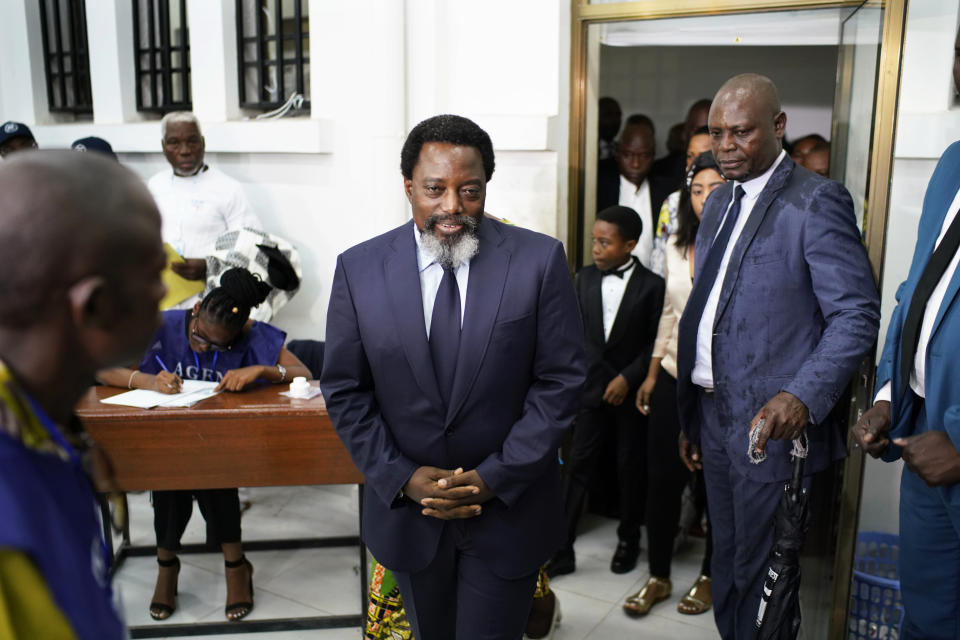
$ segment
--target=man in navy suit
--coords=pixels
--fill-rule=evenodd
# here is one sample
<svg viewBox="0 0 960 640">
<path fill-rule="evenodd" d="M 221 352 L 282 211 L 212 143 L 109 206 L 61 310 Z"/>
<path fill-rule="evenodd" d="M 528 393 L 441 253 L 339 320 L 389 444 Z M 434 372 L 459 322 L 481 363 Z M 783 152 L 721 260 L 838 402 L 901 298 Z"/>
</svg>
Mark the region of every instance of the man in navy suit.
<svg viewBox="0 0 960 640">
<path fill-rule="evenodd" d="M 767 554 L 772 544 L 772 519 L 785 483 L 791 476 L 790 441 L 805 431 L 809 444 L 806 473 L 819 472 L 844 455 L 839 416 L 833 409 L 858 365 L 875 341 L 879 322 L 878 296 L 856 223 L 851 198 L 842 186 L 797 166 L 781 149 L 786 122 L 772 81 L 762 76 L 749 74 L 733 77 L 719 90 L 710 109 L 709 124 L 713 152 L 728 182 L 714 191 L 705 204 L 695 246 L 695 277 L 692 292 L 680 322 L 678 348 L 678 388 L 681 425 L 687 441 L 680 444 L 687 466 L 704 466 L 714 548 L 712 567 L 715 619 L 723 639 L 753 638 Z M 756 448 L 766 452 L 767 460 L 754 465 L 747 453 L 752 429 L 758 428 Z"/>
<path fill-rule="evenodd" d="M 410 132 L 400 155 L 404 186 L 414 220 L 349 250 L 338 258 L 328 313 L 325 360 L 321 383 L 329 415 L 369 487 L 362 514 L 364 539 L 378 560 L 394 572 L 417 640 L 491 638 L 516 640 L 523 632 L 540 567 L 563 542 L 564 527 L 556 450 L 575 413 L 585 370 L 578 307 L 563 248 L 553 238 L 504 224 L 484 214 L 486 187 L 495 166 L 489 135 L 465 117 L 442 115 L 423 121 Z"/>
<path fill-rule="evenodd" d="M 874 406 L 859 419 L 853 434 L 866 452 L 890 462 L 902 456 L 905 466 L 901 478 L 900 505 L 900 581 L 905 613 L 901 638 L 943 639 L 960 637 L 960 439 L 960 307 L 955 305 L 960 289 L 960 215 L 960 142 L 955 142 L 943 153 L 926 190 L 912 263 L 906 281 L 900 285 L 876 377 L 877 390 Z M 954 69 L 955 86 L 960 87 L 960 36 L 958 32 Z"/>
</svg>

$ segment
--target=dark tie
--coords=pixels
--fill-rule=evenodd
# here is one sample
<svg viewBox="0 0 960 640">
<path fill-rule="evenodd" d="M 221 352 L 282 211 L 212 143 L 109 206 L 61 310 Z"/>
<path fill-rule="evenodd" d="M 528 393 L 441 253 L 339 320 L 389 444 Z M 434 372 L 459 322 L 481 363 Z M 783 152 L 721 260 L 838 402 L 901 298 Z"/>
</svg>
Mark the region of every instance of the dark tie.
<svg viewBox="0 0 960 640">
<path fill-rule="evenodd" d="M 924 269 L 912 296 L 903 327 L 901 338 L 900 372 L 901 376 L 900 392 L 901 396 L 906 390 L 912 370 L 924 315 L 929 298 L 941 279 L 960 246 L 960 214 L 957 214 Z"/>
<path fill-rule="evenodd" d="M 689 317 L 699 319 L 702 315 L 706 302 L 718 276 L 721 262 L 741 209 L 741 201 L 745 192 L 741 186 L 737 186 L 734 195 L 734 200 L 727 213 L 720 230 L 707 252 L 705 261 L 687 304 L 686 310 L 694 314 Z"/>
<path fill-rule="evenodd" d="M 454 271 L 450 268 L 444 268 L 444 273 L 437 294 L 432 312 L 429 344 L 438 386 L 445 405 L 449 404 L 460 343 L 461 325 L 461 306 L 459 289 Z"/>
</svg>

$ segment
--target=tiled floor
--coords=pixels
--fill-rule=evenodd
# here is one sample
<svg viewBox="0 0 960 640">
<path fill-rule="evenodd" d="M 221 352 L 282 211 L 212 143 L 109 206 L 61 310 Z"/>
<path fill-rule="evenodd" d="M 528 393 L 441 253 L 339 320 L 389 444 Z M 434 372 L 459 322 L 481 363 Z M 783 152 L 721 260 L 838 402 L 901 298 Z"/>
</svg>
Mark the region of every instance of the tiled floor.
<svg viewBox="0 0 960 640">
<path fill-rule="evenodd" d="M 614 521 L 589 516 L 576 546 L 578 569 L 574 574 L 558 577 L 551 583 L 560 601 L 563 619 L 555 640 L 609 640 L 625 638 L 692 640 L 717 638 L 711 613 L 687 617 L 676 612 L 675 603 L 698 574 L 704 544 L 699 539 L 689 544 L 674 558 L 674 598 L 657 606 L 645 619 L 637 620 L 626 617 L 619 607 L 626 596 L 638 590 L 648 576 L 644 553 L 637 569 L 626 575 L 611 574 L 608 567 L 616 537 Z M 255 608 L 248 619 L 334 614 L 356 614 L 360 608 L 357 554 L 345 548 L 252 552 L 247 555 L 255 567 Z M 357 528 L 356 487 L 347 486 L 252 488 L 253 507 L 243 517 L 244 540 L 356 534 Z M 218 554 L 184 554 L 180 576 L 178 610 L 168 623 L 222 621 L 225 595 L 222 556 Z M 156 575 L 156 562 L 150 558 L 128 558 L 115 581 L 130 625 L 157 624 L 148 617 L 148 606 Z M 207 637 L 242 640 L 358 640 L 361 636 L 359 628 L 334 630 L 231 634 Z M 130 495 L 130 512 L 133 544 L 153 544 L 152 513 L 147 494 Z M 204 524 L 197 509 L 184 537 L 185 544 L 204 541 Z"/>
</svg>

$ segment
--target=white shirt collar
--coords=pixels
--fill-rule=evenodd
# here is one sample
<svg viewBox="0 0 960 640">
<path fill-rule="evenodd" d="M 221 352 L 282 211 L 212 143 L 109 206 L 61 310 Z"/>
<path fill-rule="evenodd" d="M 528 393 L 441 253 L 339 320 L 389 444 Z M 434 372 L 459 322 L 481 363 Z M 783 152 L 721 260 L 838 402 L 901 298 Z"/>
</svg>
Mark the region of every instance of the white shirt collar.
<svg viewBox="0 0 960 640">
<path fill-rule="evenodd" d="M 620 173 L 620 186 L 621 192 L 630 192 L 634 195 L 638 195 L 642 190 L 649 187 L 649 183 L 648 178 L 645 178 L 642 183 L 638 186 L 631 182 Z"/>
<path fill-rule="evenodd" d="M 785 150 L 782 150 L 776 159 L 766 171 L 761 175 L 744 182 L 734 181 L 733 192 L 735 193 L 737 186 L 742 186 L 745 193 L 745 197 L 752 199 L 756 199 L 765 187 L 774 172 L 786 155 Z"/>
</svg>

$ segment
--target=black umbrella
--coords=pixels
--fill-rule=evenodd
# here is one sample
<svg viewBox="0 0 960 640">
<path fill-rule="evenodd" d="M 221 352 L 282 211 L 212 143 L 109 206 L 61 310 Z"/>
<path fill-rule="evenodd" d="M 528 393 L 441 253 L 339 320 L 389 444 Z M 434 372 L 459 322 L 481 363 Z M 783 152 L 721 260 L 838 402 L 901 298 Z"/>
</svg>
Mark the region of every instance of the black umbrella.
<svg viewBox="0 0 960 640">
<path fill-rule="evenodd" d="M 766 573 L 756 622 L 757 640 L 795 640 L 799 631 L 801 619 L 799 596 L 801 574 L 799 556 L 809 525 L 808 496 L 802 485 L 804 462 L 806 455 L 806 438 L 801 435 L 802 442 L 794 441 L 792 480 L 786 486 L 774 517 L 774 542 L 769 557 L 769 565 Z"/>
</svg>

